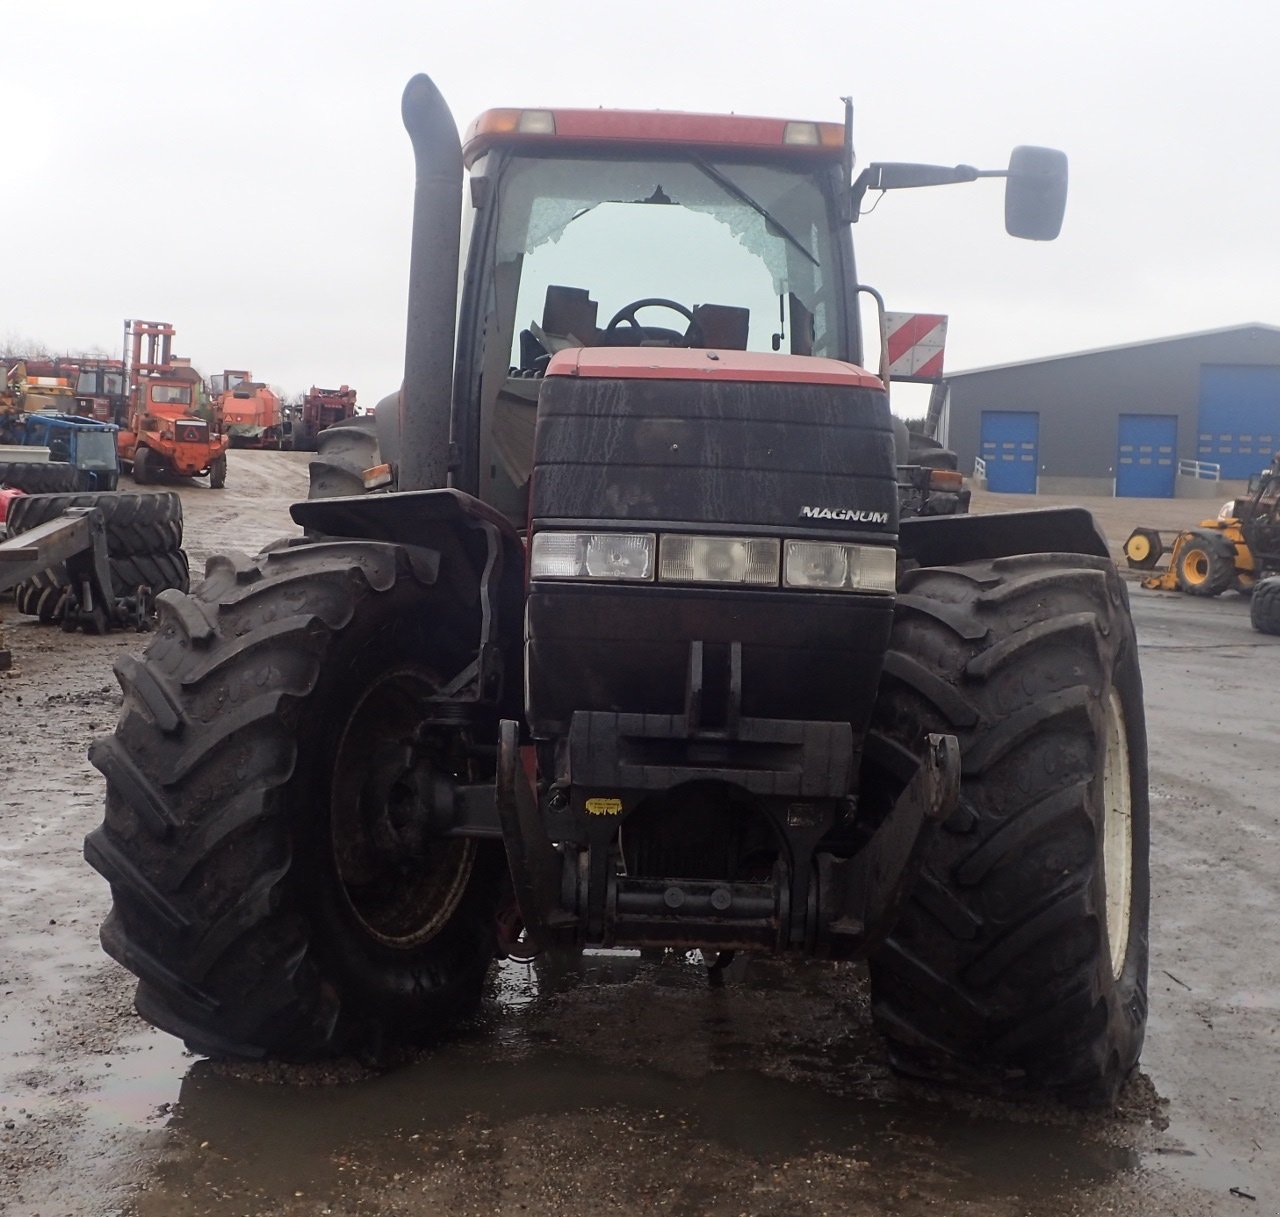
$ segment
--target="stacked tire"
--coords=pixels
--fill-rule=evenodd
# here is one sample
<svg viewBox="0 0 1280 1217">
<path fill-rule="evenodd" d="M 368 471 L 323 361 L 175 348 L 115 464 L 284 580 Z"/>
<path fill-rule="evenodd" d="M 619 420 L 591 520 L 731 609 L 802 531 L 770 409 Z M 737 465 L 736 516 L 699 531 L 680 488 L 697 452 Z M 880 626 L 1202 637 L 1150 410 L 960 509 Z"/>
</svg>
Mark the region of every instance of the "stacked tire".
<svg viewBox="0 0 1280 1217">
<path fill-rule="evenodd" d="M 67 462 L 33 461 L 29 462 L 0 462 L 0 485 L 21 490 L 30 495 L 75 491 L 80 488 L 79 471 Z"/>
<path fill-rule="evenodd" d="M 9 508 L 8 523 L 11 537 L 57 518 L 71 508 L 96 507 L 104 519 L 113 596 L 133 597 L 143 585 L 149 588 L 153 596 L 170 588 L 185 592 L 189 590 L 189 568 L 186 554 L 182 549 L 182 505 L 177 493 L 86 492 L 53 494 L 30 494 L 16 500 Z M 60 564 L 26 579 L 15 588 L 16 609 L 45 623 L 53 622 L 69 583 L 66 567 Z"/>
</svg>

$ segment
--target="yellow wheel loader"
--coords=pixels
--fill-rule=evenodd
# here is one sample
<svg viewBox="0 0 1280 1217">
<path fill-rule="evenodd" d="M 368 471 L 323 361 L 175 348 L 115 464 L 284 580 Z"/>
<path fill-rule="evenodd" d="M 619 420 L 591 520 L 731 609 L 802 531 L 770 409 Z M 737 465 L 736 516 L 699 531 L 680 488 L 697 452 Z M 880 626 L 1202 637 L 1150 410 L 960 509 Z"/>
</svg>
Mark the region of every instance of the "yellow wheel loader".
<svg viewBox="0 0 1280 1217">
<path fill-rule="evenodd" d="M 1168 533 L 1145 527 L 1135 528 L 1123 546 L 1129 568 L 1153 572 L 1142 580 L 1142 587 L 1212 597 L 1232 589 L 1247 595 L 1262 576 L 1280 570 L 1280 454 L 1269 467 L 1250 479 L 1247 497 L 1226 503 L 1216 519 L 1202 521 L 1198 526 L 1178 531 L 1167 544 Z M 1167 553 L 1168 566 L 1159 567 Z"/>
</svg>

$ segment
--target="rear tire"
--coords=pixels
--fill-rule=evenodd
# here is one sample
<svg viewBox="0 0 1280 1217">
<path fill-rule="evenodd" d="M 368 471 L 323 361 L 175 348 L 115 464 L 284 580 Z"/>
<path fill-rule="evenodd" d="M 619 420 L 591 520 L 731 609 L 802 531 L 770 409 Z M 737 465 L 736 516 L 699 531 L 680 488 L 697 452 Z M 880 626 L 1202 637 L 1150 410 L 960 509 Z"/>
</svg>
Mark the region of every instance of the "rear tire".
<svg viewBox="0 0 1280 1217">
<path fill-rule="evenodd" d="M 353 416 L 328 426 L 315 437 L 317 457 L 309 466 L 310 480 L 308 498 L 313 499 L 363 495 L 366 491 L 363 476 L 364 471 L 382 463 L 375 418 L 370 416 Z M 394 490 L 396 486 L 390 485 L 384 489 Z"/>
<path fill-rule="evenodd" d="M 891 750 L 914 750 L 926 731 L 954 733 L 962 746 L 960 807 L 929 841 L 924 869 L 892 934 L 871 961 L 873 1015 L 889 1043 L 894 1066 L 911 1075 L 991 1089 L 1049 1092 L 1080 1106 L 1110 1103 L 1139 1058 L 1145 1028 L 1148 951 L 1148 814 L 1145 731 L 1136 644 L 1123 586 L 1109 561 L 1084 556 L 1041 554 L 912 571 L 904 577 L 873 730 Z"/>
<path fill-rule="evenodd" d="M 1187 594 L 1204 597 L 1214 597 L 1229 589 L 1235 581 L 1236 574 L 1234 560 L 1221 550 L 1217 536 L 1205 537 L 1196 535 L 1177 552 L 1174 572 L 1180 589 Z"/>
<path fill-rule="evenodd" d="M 351 1051 L 373 1056 L 438 1037 L 474 1008 L 496 948 L 496 907 L 506 861 L 493 842 L 444 837 L 375 848 L 374 839 L 395 812 L 375 765 L 421 726 L 421 696 L 467 664 L 475 628 L 471 609 L 444 586 L 424 586 L 399 546 L 336 540 L 279 549 L 256 557 L 216 556 L 195 595 L 162 597 L 157 635 L 142 658 L 117 663 L 125 700 L 116 733 L 93 744 L 91 760 L 107 777 L 106 821 L 86 839 L 86 857 L 111 883 L 114 906 L 101 932 L 105 950 L 141 978 L 135 1003 L 142 1017 L 212 1056 L 312 1059 Z"/>
<path fill-rule="evenodd" d="M 209 484 L 211 489 L 221 489 L 225 487 L 227 471 L 227 460 L 225 455 L 217 458 L 211 463 L 209 473 Z"/>
<path fill-rule="evenodd" d="M 1280 635 L 1280 576 L 1270 576 L 1260 580 L 1254 585 L 1250 609 L 1250 618 L 1253 628 L 1260 632 L 1271 635 Z"/>
</svg>

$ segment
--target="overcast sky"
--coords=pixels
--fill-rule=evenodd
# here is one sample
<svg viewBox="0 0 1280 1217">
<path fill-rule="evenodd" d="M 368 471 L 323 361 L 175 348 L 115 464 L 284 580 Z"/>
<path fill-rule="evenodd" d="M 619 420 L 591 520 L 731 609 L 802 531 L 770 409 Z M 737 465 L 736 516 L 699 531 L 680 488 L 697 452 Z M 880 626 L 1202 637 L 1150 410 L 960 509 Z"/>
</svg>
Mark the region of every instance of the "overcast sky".
<svg viewBox="0 0 1280 1217">
<path fill-rule="evenodd" d="M 842 93 L 855 96 L 858 161 L 896 159 L 1002 167 L 1015 143 L 1057 145 L 1070 155 L 1071 189 L 1062 237 L 1049 245 L 1004 236 L 999 182 L 890 194 L 854 231 L 861 274 L 898 311 L 943 311 L 952 317 L 946 364 L 953 370 L 1248 322 L 1280 323 L 1280 8 L 1258 2 L 1066 3 L 654 0 L 620 4 L 565 0 L 447 4 L 424 0 L 289 0 L 0 0 L 0 138 L 5 168 L 0 196 L 0 339 L 31 338 L 53 349 L 119 348 L 125 316 L 174 322 L 178 348 L 205 374 L 240 366 L 292 393 L 313 384 L 351 384 L 369 405 L 400 381 L 413 164 L 398 112 L 403 83 L 417 70 L 434 75 L 461 126 L 489 106 L 602 106 L 722 111 L 840 120 Z"/>
</svg>

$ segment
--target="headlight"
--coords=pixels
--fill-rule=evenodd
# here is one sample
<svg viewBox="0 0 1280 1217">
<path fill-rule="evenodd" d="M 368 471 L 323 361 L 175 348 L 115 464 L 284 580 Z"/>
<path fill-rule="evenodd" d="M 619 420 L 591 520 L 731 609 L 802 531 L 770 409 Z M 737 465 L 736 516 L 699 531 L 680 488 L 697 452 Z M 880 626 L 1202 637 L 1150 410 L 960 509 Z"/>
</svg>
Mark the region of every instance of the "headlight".
<svg viewBox="0 0 1280 1217">
<path fill-rule="evenodd" d="M 896 551 L 891 546 L 871 546 L 820 541 L 685 534 L 664 534 L 660 539 L 653 533 L 545 531 L 533 535 L 528 568 L 532 579 L 581 579 L 653 582 L 676 583 L 705 583 L 754 587 L 778 587 L 807 590 L 894 593 L 896 585 Z"/>
<path fill-rule="evenodd" d="M 887 546 L 864 546 L 831 542 L 789 540 L 785 543 L 784 587 L 818 590 L 840 590 L 893 593 L 896 588 L 896 550 Z"/>
<path fill-rule="evenodd" d="M 654 576 L 655 534 L 591 533 L 544 531 L 534 535 L 530 555 L 530 578 L 577 578 L 650 581 Z"/>
<path fill-rule="evenodd" d="M 702 535 L 665 534 L 661 537 L 658 566 L 658 578 L 663 581 L 684 582 L 703 582 L 757 586 L 778 586 L 780 564 L 780 542 L 771 538 L 742 538 Z"/>
</svg>

